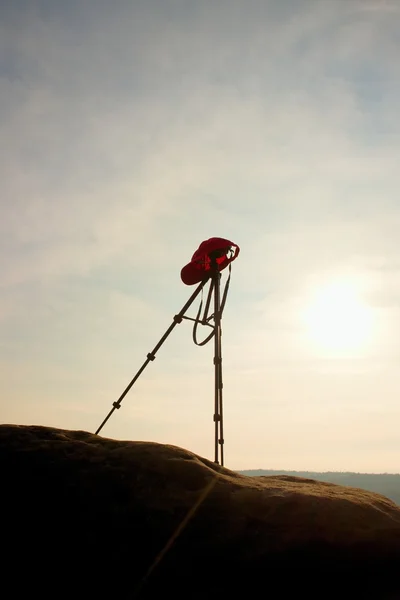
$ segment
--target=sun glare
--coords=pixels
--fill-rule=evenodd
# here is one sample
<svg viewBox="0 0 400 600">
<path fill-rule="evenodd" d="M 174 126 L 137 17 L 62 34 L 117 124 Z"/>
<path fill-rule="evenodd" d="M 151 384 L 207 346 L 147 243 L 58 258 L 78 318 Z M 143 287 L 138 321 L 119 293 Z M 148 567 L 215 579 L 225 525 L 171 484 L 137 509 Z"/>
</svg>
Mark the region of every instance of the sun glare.
<svg viewBox="0 0 400 600">
<path fill-rule="evenodd" d="M 332 282 L 316 290 L 304 314 L 307 330 L 311 339 L 320 349 L 337 352 L 355 352 L 365 350 L 370 340 L 373 322 L 371 309 L 363 300 L 361 290 L 355 281 L 347 280 L 341 280 Z"/>
</svg>

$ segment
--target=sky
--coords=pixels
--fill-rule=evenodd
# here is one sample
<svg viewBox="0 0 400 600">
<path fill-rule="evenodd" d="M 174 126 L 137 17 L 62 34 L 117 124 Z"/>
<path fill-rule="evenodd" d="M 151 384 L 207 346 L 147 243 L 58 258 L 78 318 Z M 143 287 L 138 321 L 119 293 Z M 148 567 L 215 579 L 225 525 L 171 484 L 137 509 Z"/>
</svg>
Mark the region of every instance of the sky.
<svg viewBox="0 0 400 600">
<path fill-rule="evenodd" d="M 0 2 L 0 422 L 94 432 L 195 289 L 182 284 L 180 271 L 203 240 L 216 236 L 232 240 L 242 251 L 232 266 L 232 279 L 222 322 L 225 465 L 232 469 L 261 469 L 400 473 L 400 118 L 400 3 L 396 0 L 150 0 L 17 0 Z M 185 321 L 174 329 L 100 434 L 120 440 L 144 440 L 180 446 L 214 460 L 214 387 L 213 342 L 200 348 L 192 343 L 192 323 Z M 198 299 L 187 314 L 195 317 Z"/>
</svg>

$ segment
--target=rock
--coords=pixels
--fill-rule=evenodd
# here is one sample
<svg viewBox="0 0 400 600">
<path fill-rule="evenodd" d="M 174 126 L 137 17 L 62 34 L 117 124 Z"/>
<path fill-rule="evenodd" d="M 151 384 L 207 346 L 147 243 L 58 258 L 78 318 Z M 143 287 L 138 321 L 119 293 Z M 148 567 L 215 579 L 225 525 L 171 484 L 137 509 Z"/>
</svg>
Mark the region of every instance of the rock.
<svg viewBox="0 0 400 600">
<path fill-rule="evenodd" d="M 61 598 L 65 596 L 99 598 L 158 598 L 170 595 L 175 599 L 220 598 L 239 593 L 268 597 L 291 598 L 299 594 L 309 598 L 400 598 L 398 578 L 400 563 L 400 507 L 384 497 L 372 492 L 288 476 L 247 477 L 224 468 L 181 448 L 148 442 L 116 441 L 81 431 L 72 431 L 36 426 L 0 425 L 0 434 L 3 520 L 2 543 L 6 558 L 2 560 L 3 586 L 10 585 L 17 597 Z"/>
</svg>

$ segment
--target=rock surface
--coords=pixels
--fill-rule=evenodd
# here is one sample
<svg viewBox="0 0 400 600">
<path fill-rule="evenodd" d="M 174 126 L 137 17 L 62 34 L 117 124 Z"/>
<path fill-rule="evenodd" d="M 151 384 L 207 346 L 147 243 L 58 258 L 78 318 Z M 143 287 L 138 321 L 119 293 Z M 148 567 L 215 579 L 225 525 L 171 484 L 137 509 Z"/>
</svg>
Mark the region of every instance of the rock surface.
<svg viewBox="0 0 400 600">
<path fill-rule="evenodd" d="M 10 584 L 16 597 L 35 596 L 42 598 L 85 597 L 96 598 L 222 598 L 240 593 L 271 598 L 291 598 L 300 594 L 307 598 L 400 598 L 400 507 L 384 497 L 372 492 L 288 476 L 247 477 L 228 470 L 181 448 L 147 442 L 116 441 L 81 431 L 72 431 L 36 426 L 0 425 L 0 463 L 2 475 L 2 506 L 3 586 Z"/>
</svg>

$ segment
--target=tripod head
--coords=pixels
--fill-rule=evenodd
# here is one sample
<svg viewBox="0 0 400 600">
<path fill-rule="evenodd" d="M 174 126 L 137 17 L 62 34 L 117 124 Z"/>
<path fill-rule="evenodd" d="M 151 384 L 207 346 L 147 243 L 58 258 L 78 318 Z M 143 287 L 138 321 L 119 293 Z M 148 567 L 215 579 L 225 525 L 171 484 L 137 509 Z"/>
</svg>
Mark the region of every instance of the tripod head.
<svg viewBox="0 0 400 600">
<path fill-rule="evenodd" d="M 208 256 L 212 265 L 217 265 L 218 267 L 218 259 L 222 259 L 225 260 L 225 257 L 228 257 L 228 254 L 233 251 L 231 247 L 225 247 L 227 248 L 218 249 L 210 252 Z"/>
</svg>

